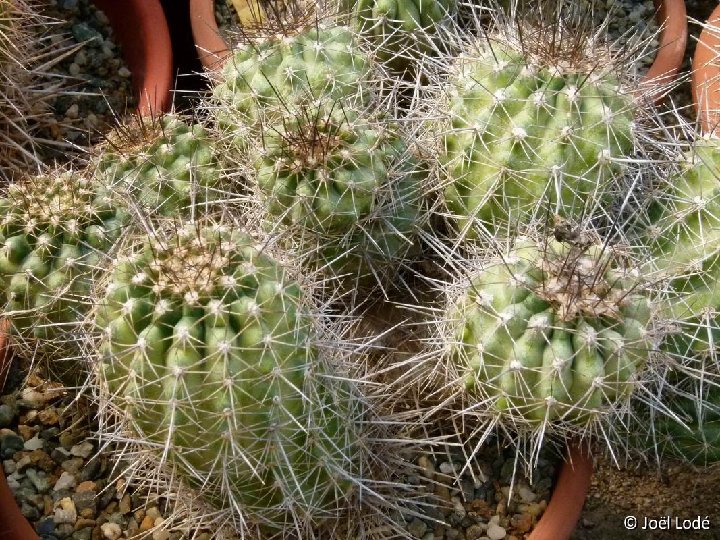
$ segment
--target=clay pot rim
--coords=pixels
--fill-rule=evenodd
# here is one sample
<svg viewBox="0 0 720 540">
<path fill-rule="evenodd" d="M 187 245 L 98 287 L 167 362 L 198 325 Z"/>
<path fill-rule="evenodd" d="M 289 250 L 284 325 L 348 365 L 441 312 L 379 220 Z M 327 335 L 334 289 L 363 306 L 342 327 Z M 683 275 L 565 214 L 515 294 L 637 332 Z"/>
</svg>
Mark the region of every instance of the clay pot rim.
<svg viewBox="0 0 720 540">
<path fill-rule="evenodd" d="M 657 12 L 656 17 L 657 22 L 662 28 L 657 55 L 649 69 L 638 85 L 642 94 L 658 105 L 666 98 L 665 88 L 675 79 L 683 61 L 688 38 L 688 29 L 685 0 L 653 0 Z M 231 54 L 230 46 L 221 36 L 215 17 L 214 10 L 215 0 L 190 0 L 189 5 L 192 32 L 199 59 L 206 70 L 218 73 L 224 62 Z"/>
<path fill-rule="evenodd" d="M 700 132 L 705 135 L 720 136 L 720 64 L 717 60 L 720 53 L 720 4 L 713 11 L 707 21 L 699 37 L 692 64 L 692 76 L 691 80 L 693 101 L 699 123 Z"/>
<path fill-rule="evenodd" d="M 170 110 L 172 103 L 173 73 L 173 59 L 170 32 L 163 8 L 159 0 L 125 0 L 121 3 L 114 0 L 92 0 L 95 5 L 107 15 L 115 36 L 122 46 L 124 58 L 132 74 L 133 89 L 138 101 L 136 112 L 142 116 L 156 116 Z"/>
</svg>

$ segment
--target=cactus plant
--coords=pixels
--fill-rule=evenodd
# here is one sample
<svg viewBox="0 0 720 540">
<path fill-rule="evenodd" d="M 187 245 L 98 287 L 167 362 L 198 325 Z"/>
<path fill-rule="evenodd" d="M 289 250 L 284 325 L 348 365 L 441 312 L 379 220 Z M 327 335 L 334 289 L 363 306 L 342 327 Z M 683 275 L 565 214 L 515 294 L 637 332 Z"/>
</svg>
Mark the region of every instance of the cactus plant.
<svg viewBox="0 0 720 540">
<path fill-rule="evenodd" d="M 91 286 L 90 276 L 100 264 L 105 254 L 109 252 L 129 220 L 129 214 L 116 204 L 108 190 L 92 178 L 70 169 L 28 179 L 9 185 L 0 201 L 3 216 L 0 228 L 0 239 L 3 245 L 0 255 L 0 287 L 5 298 L 4 316 L 10 320 L 12 331 L 21 338 L 19 343 L 31 354 L 43 351 L 49 354 L 66 349 L 74 341 L 73 332 L 83 317 Z"/>
<path fill-rule="evenodd" d="M 442 44 L 437 40 L 433 40 L 438 28 L 442 24 L 457 11 L 457 0 L 342 0 L 339 5 L 342 12 L 352 14 L 351 19 L 355 27 L 369 38 L 378 49 L 379 57 L 395 71 L 400 73 L 407 72 L 414 75 L 412 60 L 416 61 L 424 54 L 431 54 L 433 49 Z"/>
<path fill-rule="evenodd" d="M 411 114 L 426 126 L 427 145 L 437 149 L 441 180 L 440 185 L 450 219 L 463 237 L 476 238 L 514 229 L 555 214 L 577 222 L 590 216 L 612 221 L 617 197 L 627 189 L 623 182 L 629 172 L 643 176 L 638 157 L 646 156 L 652 139 L 640 131 L 647 109 L 641 106 L 644 99 L 619 59 L 631 56 L 633 51 L 616 51 L 603 40 L 602 34 L 579 27 L 569 15 L 558 23 L 558 6 L 553 1 L 539 5 L 537 13 L 506 17 L 500 9 L 487 30 L 478 15 L 467 30 L 460 27 L 444 33 L 448 52 L 428 62 L 425 71 L 432 91 L 412 105 Z"/>
<path fill-rule="evenodd" d="M 325 268 L 335 275 L 347 275 L 355 278 L 374 273 L 377 278 L 408 255 L 421 224 L 423 179 L 427 172 L 422 170 L 422 163 L 408 147 L 398 126 L 385 121 L 382 115 L 343 109 L 342 104 L 319 99 L 313 107 L 307 107 L 265 132 L 255 162 L 257 186 L 266 219 L 274 229 L 288 231 L 294 239 L 294 250 L 309 256 L 308 263 L 317 268 Z"/>
<path fill-rule="evenodd" d="M 369 79 L 370 63 L 357 47 L 355 36 L 349 28 L 341 26 L 314 26 L 297 29 L 287 35 L 274 36 L 241 46 L 223 68 L 220 79 L 213 92 L 214 101 L 212 111 L 222 127 L 243 144 L 242 132 L 249 130 L 256 135 L 262 126 L 281 124 L 283 118 L 300 109 L 300 105 L 311 103 L 318 99 L 342 100 L 345 108 L 349 109 L 351 100 L 362 107 L 372 87 Z"/>
<path fill-rule="evenodd" d="M 503 256 L 480 267 L 453 287 L 441 330 L 441 341 L 447 344 L 451 392 L 472 395 L 472 403 L 482 403 L 495 415 L 521 430 L 525 428 L 551 433 L 555 421 L 574 431 L 595 428 L 595 422 L 627 405 L 629 396 L 638 384 L 638 374 L 649 360 L 652 344 L 650 333 L 653 316 L 650 301 L 643 291 L 639 278 L 625 268 L 618 252 L 594 243 L 548 241 L 543 243 L 521 237 Z"/>
<path fill-rule="evenodd" d="M 633 147 L 631 101 L 618 87 L 618 81 L 608 74 L 596 73 L 590 76 L 574 71 L 560 72 L 556 66 L 536 66 L 520 52 L 494 46 L 473 57 L 459 58 L 453 80 L 453 91 L 449 107 L 452 126 L 444 135 L 442 162 L 449 179 L 445 193 L 447 205 L 462 227 L 475 217 L 491 228 L 526 221 L 538 210 L 538 201 L 543 201 L 550 212 L 568 217 L 580 217 L 589 198 L 606 198 L 614 178 L 622 169 L 621 160 L 629 155 Z"/>
<path fill-rule="evenodd" d="M 124 192 L 139 208 L 150 209 L 160 215 L 175 216 L 182 213 L 190 215 L 203 205 L 219 198 L 221 173 L 217 153 L 210 136 L 201 124 L 188 122 L 176 115 L 165 115 L 159 119 L 147 121 L 141 118 L 118 129 L 100 151 L 93 165 L 93 174 L 101 181 L 115 190 Z"/>
<path fill-rule="evenodd" d="M 308 309 L 307 298 L 299 283 L 250 236 L 237 228 L 207 223 L 188 223 L 176 227 L 162 228 L 125 246 L 111 275 L 93 322 L 102 333 L 100 348 L 100 383 L 108 410 L 117 410 L 128 423 L 120 436 L 155 450 L 158 462 L 169 462 L 185 482 L 218 506 L 237 510 L 244 530 L 256 527 L 271 531 L 336 518 L 351 486 L 362 448 L 357 424 L 364 406 L 350 383 L 334 380 L 322 358 L 317 322 Z"/>
</svg>

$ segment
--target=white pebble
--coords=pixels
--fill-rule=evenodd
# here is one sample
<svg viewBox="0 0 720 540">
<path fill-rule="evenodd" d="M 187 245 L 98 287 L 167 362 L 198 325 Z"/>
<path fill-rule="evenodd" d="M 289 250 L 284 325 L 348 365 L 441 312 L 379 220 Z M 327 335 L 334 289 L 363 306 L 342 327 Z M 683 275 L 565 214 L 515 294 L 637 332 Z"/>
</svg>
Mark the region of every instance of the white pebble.
<svg viewBox="0 0 720 540">
<path fill-rule="evenodd" d="M 74 475 L 65 471 L 64 471 L 59 478 L 53 487 L 53 491 L 59 491 L 65 489 L 70 489 L 74 488 L 77 484 L 76 480 Z"/>
<path fill-rule="evenodd" d="M 506 536 L 506 530 L 500 526 L 496 523 L 491 522 L 488 527 L 487 532 L 487 536 L 492 540 L 503 540 Z"/>
<path fill-rule="evenodd" d="M 93 453 L 93 444 L 87 441 L 81 443 L 72 447 L 70 451 L 71 455 L 78 457 L 87 458 Z"/>
<path fill-rule="evenodd" d="M 104 538 L 111 540 L 117 540 L 122 534 L 122 529 L 117 523 L 107 522 L 101 525 L 101 530 Z"/>
<path fill-rule="evenodd" d="M 518 489 L 518 493 L 524 503 L 530 503 L 534 502 L 537 498 L 537 494 L 533 493 L 527 486 L 523 485 L 519 485 Z"/>
<path fill-rule="evenodd" d="M 36 435 L 34 437 L 24 442 L 24 449 L 30 451 L 38 450 L 44 447 L 44 441 Z"/>
</svg>

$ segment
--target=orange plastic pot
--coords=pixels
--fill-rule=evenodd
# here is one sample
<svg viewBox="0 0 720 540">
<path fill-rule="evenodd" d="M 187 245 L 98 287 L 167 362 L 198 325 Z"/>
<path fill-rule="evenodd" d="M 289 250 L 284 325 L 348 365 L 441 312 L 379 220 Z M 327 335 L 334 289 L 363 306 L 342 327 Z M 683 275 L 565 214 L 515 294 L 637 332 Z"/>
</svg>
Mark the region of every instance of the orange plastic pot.
<svg viewBox="0 0 720 540">
<path fill-rule="evenodd" d="M 164 12 L 159 0 L 93 0 L 94 4 L 107 15 L 117 41 L 121 44 L 124 58 L 132 74 L 133 89 L 138 99 L 137 113 L 144 116 L 155 116 L 170 109 L 172 101 L 171 91 L 173 83 L 173 61 L 170 34 Z"/>
<path fill-rule="evenodd" d="M 720 13 L 720 5 L 711 14 L 699 38 L 693 60 L 692 85 L 693 98 L 699 121 L 701 133 L 708 135 L 720 135 Z"/>
</svg>

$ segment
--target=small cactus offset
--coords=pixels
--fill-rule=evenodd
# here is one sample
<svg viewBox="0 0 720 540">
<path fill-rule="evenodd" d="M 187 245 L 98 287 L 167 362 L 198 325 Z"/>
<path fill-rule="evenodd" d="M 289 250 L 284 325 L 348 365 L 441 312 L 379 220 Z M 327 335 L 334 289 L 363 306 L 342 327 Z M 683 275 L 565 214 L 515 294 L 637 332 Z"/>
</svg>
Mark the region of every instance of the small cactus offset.
<svg viewBox="0 0 720 540">
<path fill-rule="evenodd" d="M 551 437 L 557 434 L 589 435 L 614 414 L 626 412 L 631 393 L 642 381 L 640 373 L 648 362 L 653 349 L 652 328 L 654 317 L 651 302 L 636 274 L 627 267 L 621 253 L 597 242 L 547 240 L 539 241 L 520 236 L 497 258 L 466 263 L 459 279 L 450 285 L 444 317 L 438 321 L 438 344 L 443 348 L 446 359 L 444 366 L 432 369 L 440 374 L 443 391 L 459 397 L 472 414 L 495 419 L 512 431 Z M 433 357 L 424 353 L 420 359 Z"/>
<path fill-rule="evenodd" d="M 214 143 L 210 135 L 202 125 L 188 122 L 179 116 L 166 115 L 158 120 L 138 119 L 137 123 L 127 125 L 117 130 L 101 150 L 93 166 L 94 175 L 104 183 L 119 192 L 124 192 L 141 208 L 164 216 L 191 215 L 205 204 L 218 199 L 220 191 L 220 167 Z"/>
<path fill-rule="evenodd" d="M 83 318 L 91 286 L 91 276 L 118 239 L 129 220 L 129 214 L 118 206 L 111 192 L 92 178 L 70 169 L 40 176 L 9 185 L 0 201 L 0 206 L 3 217 L 0 223 L 0 281 L 5 299 L 4 314 L 11 322 L 12 331 L 26 341 L 31 353 L 44 348 L 54 351 L 71 339 L 72 332 Z"/>
<path fill-rule="evenodd" d="M 333 379 L 323 358 L 317 321 L 310 312 L 308 300 L 300 284 L 249 235 L 236 228 L 210 224 L 187 223 L 176 228 L 160 229 L 130 243 L 119 257 L 93 322 L 102 333 L 100 349 L 100 384 L 108 412 L 117 411 L 126 424 L 116 436 L 155 450 L 158 462 L 168 462 L 185 483 L 201 491 L 208 502 L 238 513 L 235 521 L 242 530 L 292 530 L 337 518 L 351 487 L 363 451 L 357 423 L 363 415 L 363 404 L 350 383 Z"/>
</svg>

